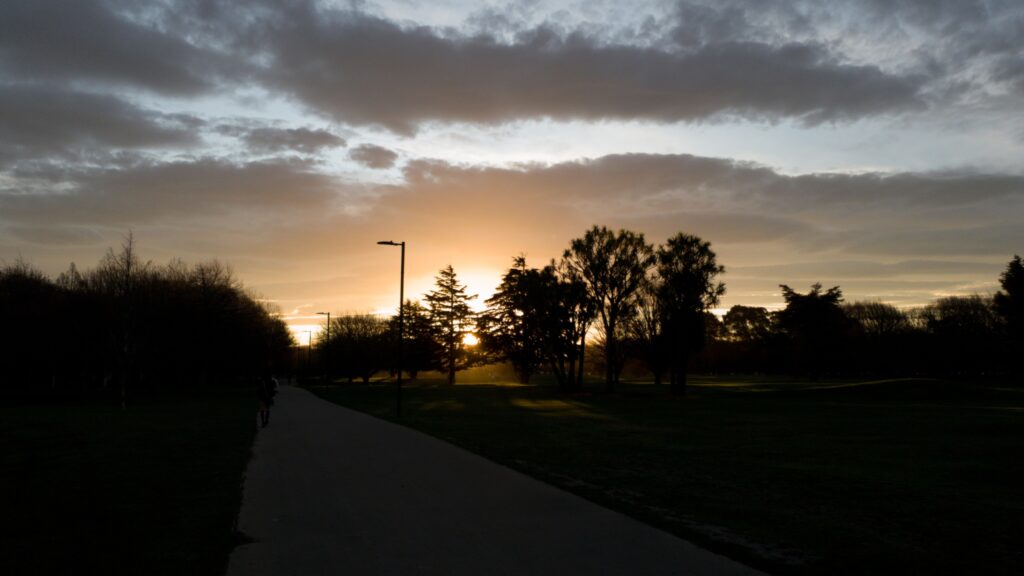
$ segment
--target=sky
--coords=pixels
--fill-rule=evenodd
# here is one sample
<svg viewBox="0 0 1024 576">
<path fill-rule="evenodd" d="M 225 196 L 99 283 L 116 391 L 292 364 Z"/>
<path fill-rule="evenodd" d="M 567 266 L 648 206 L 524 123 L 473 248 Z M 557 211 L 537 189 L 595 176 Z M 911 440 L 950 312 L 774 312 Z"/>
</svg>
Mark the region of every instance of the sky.
<svg viewBox="0 0 1024 576">
<path fill-rule="evenodd" d="M 131 231 L 145 260 L 224 261 L 249 288 L 278 308 L 303 344 L 322 319 L 316 312 L 363 313 L 397 309 L 399 250 L 376 241 L 406 241 L 406 296 L 415 298 L 430 290 L 437 271 L 450 264 L 482 302 L 518 254 L 542 267 L 594 224 L 640 232 L 654 245 L 681 231 L 709 240 L 726 272 L 723 305 L 780 306 L 782 282 L 803 291 L 816 282 L 842 288 L 846 298 L 916 306 L 946 295 L 994 292 L 1007 261 L 1024 250 L 1024 8 L 1020 0 L 848 0 L 829 2 L 755 0 L 462 2 L 451 0 L 340 1 L 86 0 L 5 0 L 0 8 L 0 261 L 24 259 L 49 274 L 92 266 Z"/>
</svg>

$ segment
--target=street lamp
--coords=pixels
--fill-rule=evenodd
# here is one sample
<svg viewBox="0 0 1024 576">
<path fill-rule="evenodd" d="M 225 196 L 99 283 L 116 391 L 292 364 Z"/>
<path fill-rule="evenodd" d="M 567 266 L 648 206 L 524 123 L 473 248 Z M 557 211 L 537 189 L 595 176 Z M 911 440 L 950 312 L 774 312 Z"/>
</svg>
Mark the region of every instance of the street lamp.
<svg viewBox="0 0 1024 576">
<path fill-rule="evenodd" d="M 325 364 L 325 384 L 329 383 L 330 353 L 329 343 L 330 337 L 330 312 L 317 312 L 316 315 L 327 315 L 325 350 L 326 361 Z"/>
<path fill-rule="evenodd" d="M 312 331 L 305 331 L 307 335 L 307 350 L 305 366 L 305 377 L 311 377 L 310 371 L 311 365 L 311 345 Z"/>
<path fill-rule="evenodd" d="M 378 241 L 377 245 L 397 246 L 401 246 L 400 287 L 399 324 L 397 376 L 396 389 L 396 418 L 401 416 L 402 367 L 402 352 L 404 336 L 404 279 L 405 241 L 400 242 L 388 241 Z"/>
</svg>

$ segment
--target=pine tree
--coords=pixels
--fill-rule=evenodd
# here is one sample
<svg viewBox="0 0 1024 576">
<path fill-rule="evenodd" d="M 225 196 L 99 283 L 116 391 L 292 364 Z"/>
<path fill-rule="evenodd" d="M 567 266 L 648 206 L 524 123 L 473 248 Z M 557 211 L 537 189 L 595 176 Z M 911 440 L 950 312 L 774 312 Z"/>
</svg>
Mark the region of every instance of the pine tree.
<svg viewBox="0 0 1024 576">
<path fill-rule="evenodd" d="M 466 286 L 459 282 L 452 266 L 450 265 L 440 271 L 435 280 L 435 290 L 426 294 L 424 298 L 429 309 L 429 315 L 433 332 L 440 349 L 437 364 L 442 372 L 447 372 L 449 384 L 454 384 L 456 371 L 465 367 L 465 352 L 463 340 L 473 327 L 474 315 L 468 303 L 478 295 L 466 295 Z"/>
</svg>

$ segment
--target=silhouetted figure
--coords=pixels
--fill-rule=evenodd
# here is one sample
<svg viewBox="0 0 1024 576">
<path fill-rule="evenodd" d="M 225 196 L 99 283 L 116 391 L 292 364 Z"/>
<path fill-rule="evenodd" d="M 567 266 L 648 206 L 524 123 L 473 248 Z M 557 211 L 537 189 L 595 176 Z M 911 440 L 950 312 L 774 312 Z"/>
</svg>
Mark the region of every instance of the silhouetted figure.
<svg viewBox="0 0 1024 576">
<path fill-rule="evenodd" d="M 277 390 L 277 384 L 273 377 L 266 375 L 262 375 L 258 380 L 257 393 L 260 404 L 259 415 L 261 426 L 265 428 L 269 423 L 270 409 L 273 404 L 275 395 Z"/>
</svg>

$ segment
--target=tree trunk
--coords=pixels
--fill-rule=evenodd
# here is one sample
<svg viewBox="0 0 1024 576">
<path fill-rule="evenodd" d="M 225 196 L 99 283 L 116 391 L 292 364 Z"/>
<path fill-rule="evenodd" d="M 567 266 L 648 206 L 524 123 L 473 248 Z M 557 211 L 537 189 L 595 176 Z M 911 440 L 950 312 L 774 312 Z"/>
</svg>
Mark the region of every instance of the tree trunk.
<svg viewBox="0 0 1024 576">
<path fill-rule="evenodd" d="M 673 366 L 672 373 L 671 391 L 673 396 L 685 396 L 687 391 L 687 379 L 688 357 L 687 351 L 683 348 L 680 352 Z"/>
<path fill-rule="evenodd" d="M 581 337 L 578 359 L 578 374 L 574 386 L 577 391 L 582 390 L 584 383 L 585 346 L 585 335 Z"/>
<path fill-rule="evenodd" d="M 568 392 L 576 389 L 575 381 L 576 371 L 576 361 L 575 352 L 569 357 L 568 369 L 564 376 L 561 378 L 562 382 L 560 382 L 561 386 L 563 392 Z"/>
<path fill-rule="evenodd" d="M 614 392 L 615 390 L 614 368 L 615 360 L 615 345 L 614 336 L 606 333 L 605 350 L 606 384 L 607 392 Z"/>
</svg>

